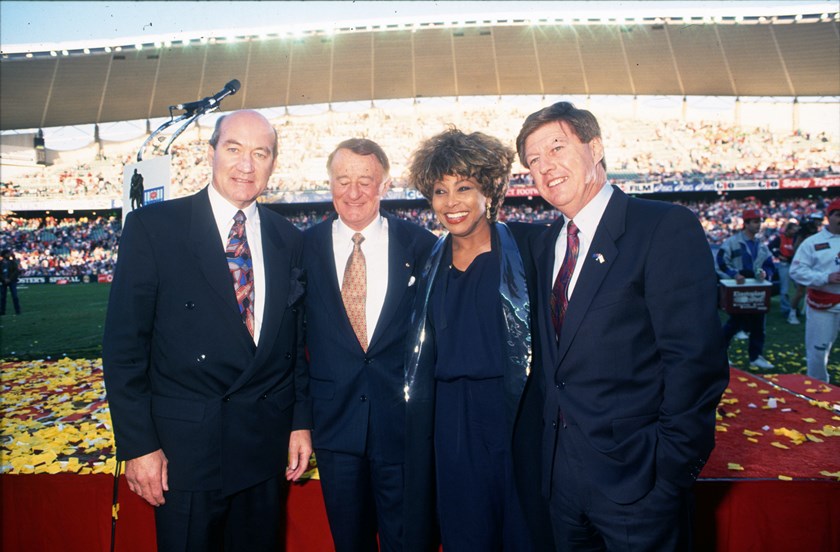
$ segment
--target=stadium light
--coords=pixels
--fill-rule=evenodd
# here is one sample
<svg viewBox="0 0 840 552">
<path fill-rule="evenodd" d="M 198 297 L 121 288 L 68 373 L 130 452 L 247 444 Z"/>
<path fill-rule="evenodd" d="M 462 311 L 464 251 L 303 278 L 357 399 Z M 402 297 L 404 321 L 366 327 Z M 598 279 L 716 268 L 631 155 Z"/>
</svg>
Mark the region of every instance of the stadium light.
<svg viewBox="0 0 840 552">
<path fill-rule="evenodd" d="M 69 51 L 65 49 L 61 51 L 64 56 L 69 56 Z M 30 57 L 32 56 L 27 56 Z"/>
<path fill-rule="evenodd" d="M 110 46 L 106 46 L 105 45 L 104 50 L 107 53 L 111 53 L 112 51 L 111 47 Z"/>
<path fill-rule="evenodd" d="M 143 49 L 143 45 L 141 43 L 137 43 L 136 45 L 135 43 L 135 49 L 139 51 L 141 51 Z"/>
<path fill-rule="evenodd" d="M 53 50 L 49 52 L 52 57 L 56 57 L 57 56 L 57 52 Z"/>
</svg>

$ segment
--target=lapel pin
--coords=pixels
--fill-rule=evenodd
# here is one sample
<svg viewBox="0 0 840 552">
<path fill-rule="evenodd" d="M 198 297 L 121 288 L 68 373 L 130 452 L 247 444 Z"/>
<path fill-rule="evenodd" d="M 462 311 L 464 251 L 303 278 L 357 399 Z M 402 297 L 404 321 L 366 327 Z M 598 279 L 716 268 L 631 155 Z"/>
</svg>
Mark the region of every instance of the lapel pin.
<svg viewBox="0 0 840 552">
<path fill-rule="evenodd" d="M 604 256 L 600 253 L 596 253 L 592 255 L 592 258 L 600 264 L 604 264 L 605 260 Z"/>
</svg>

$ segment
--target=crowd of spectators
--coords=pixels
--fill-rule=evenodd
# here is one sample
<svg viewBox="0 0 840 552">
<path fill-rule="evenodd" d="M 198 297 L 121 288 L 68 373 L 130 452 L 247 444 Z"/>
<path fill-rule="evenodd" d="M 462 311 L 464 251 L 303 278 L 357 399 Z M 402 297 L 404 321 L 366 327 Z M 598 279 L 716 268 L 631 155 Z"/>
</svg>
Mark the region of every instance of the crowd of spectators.
<svg viewBox="0 0 840 552">
<path fill-rule="evenodd" d="M 781 176 L 820 175 L 838 169 L 838 142 L 823 134 L 782 133 L 763 128 L 747 128 L 715 121 L 654 120 L 634 119 L 610 113 L 599 115 L 609 152 L 608 166 L 613 179 L 632 178 L 646 183 L 672 179 L 723 178 L 777 178 Z M 363 135 L 380 143 L 390 156 L 395 187 L 404 186 L 402 172 L 412 151 L 425 138 L 452 124 L 466 131 L 483 130 L 501 138 L 513 139 L 530 108 L 511 102 L 505 105 L 423 104 L 388 110 L 373 107 L 361 112 L 332 111 L 314 115 L 285 115 L 273 121 L 281 139 L 277 168 L 269 183 L 268 196 L 278 196 L 284 193 L 327 189 L 326 158 L 338 142 L 347 137 Z M 114 199 L 121 197 L 123 166 L 134 161 L 134 155 L 145 137 L 140 137 L 132 142 L 91 144 L 82 150 L 63 154 L 54 165 L 4 176 L 0 185 L 0 197 L 108 197 Z M 177 197 L 195 192 L 208 182 L 209 168 L 205 162 L 208 127 L 187 132 L 172 147 L 172 196 Z M 146 154 L 156 155 L 161 144 L 153 143 Z M 527 177 L 517 173 L 513 183 L 527 183 Z"/>
<path fill-rule="evenodd" d="M 121 225 L 120 218 L 99 216 L 56 219 L 51 216 L 32 218 L 0 216 L 0 248 L 14 251 L 20 265 L 22 277 L 38 275 L 53 276 L 74 276 L 88 274 L 111 274 L 114 267 Z M 705 230 L 711 248 L 716 249 L 727 237 L 743 228 L 741 214 L 746 207 L 760 208 L 764 217 L 760 239 L 767 243 L 791 220 L 803 220 L 811 215 L 821 213 L 823 202 L 804 198 L 777 200 L 762 203 L 752 198 L 742 199 L 721 199 L 714 201 L 678 201 L 696 214 Z M 504 205 L 500 216 L 501 220 L 545 223 L 554 220 L 559 214 L 541 200 Z M 391 209 L 394 214 L 422 225 L 437 233 L 442 231 L 431 210 L 424 205 L 415 207 Z M 298 227 L 305 228 L 315 224 L 331 214 L 329 210 L 306 209 L 286 216 Z"/>
<path fill-rule="evenodd" d="M 0 221 L 0 249 L 9 249 L 14 253 L 20 267 L 20 276 L 78 276 L 88 274 L 111 274 L 114 268 L 121 225 L 118 217 L 83 217 L 58 219 L 54 217 L 27 218 L 1 216 Z"/>
</svg>

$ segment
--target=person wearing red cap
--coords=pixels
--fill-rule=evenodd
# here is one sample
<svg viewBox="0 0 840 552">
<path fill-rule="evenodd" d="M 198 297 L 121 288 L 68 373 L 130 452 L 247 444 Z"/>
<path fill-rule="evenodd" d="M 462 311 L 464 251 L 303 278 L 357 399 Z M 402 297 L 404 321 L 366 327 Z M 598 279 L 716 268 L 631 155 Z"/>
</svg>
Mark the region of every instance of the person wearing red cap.
<svg viewBox="0 0 840 552">
<path fill-rule="evenodd" d="M 806 304 L 807 304 L 805 341 L 808 376 L 828 382 L 830 378 L 827 369 L 829 354 L 840 329 L 840 197 L 830 202 L 825 211 L 829 222 L 820 231 L 805 240 L 797 250 L 791 263 L 790 276 L 794 281 L 807 287 Z"/>
<path fill-rule="evenodd" d="M 771 280 L 775 270 L 772 254 L 767 246 L 756 237 L 761 228 L 762 216 L 760 210 L 751 208 L 743 211 L 743 230 L 727 239 L 716 254 L 717 271 L 721 278 L 734 278 L 737 284 L 743 284 L 746 278 L 753 278 L 759 281 Z M 765 337 L 765 313 L 731 314 L 723 329 L 727 347 L 734 335 L 740 331 L 749 333 L 748 355 L 751 367 L 761 369 L 772 369 L 774 365 L 763 357 L 763 352 Z"/>
</svg>

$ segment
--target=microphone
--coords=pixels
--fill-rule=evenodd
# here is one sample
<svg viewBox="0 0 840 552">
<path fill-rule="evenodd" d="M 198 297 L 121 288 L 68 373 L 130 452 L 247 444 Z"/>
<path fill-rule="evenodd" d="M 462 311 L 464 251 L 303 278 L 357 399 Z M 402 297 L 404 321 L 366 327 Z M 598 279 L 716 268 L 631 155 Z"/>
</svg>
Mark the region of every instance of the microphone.
<svg viewBox="0 0 840 552">
<path fill-rule="evenodd" d="M 234 95 L 241 87 L 240 80 L 233 79 L 224 86 L 222 90 L 211 96 L 196 101 L 179 104 L 170 108 L 181 110 L 188 112 L 205 111 L 209 109 L 216 109 L 222 99 L 230 95 Z"/>
</svg>

